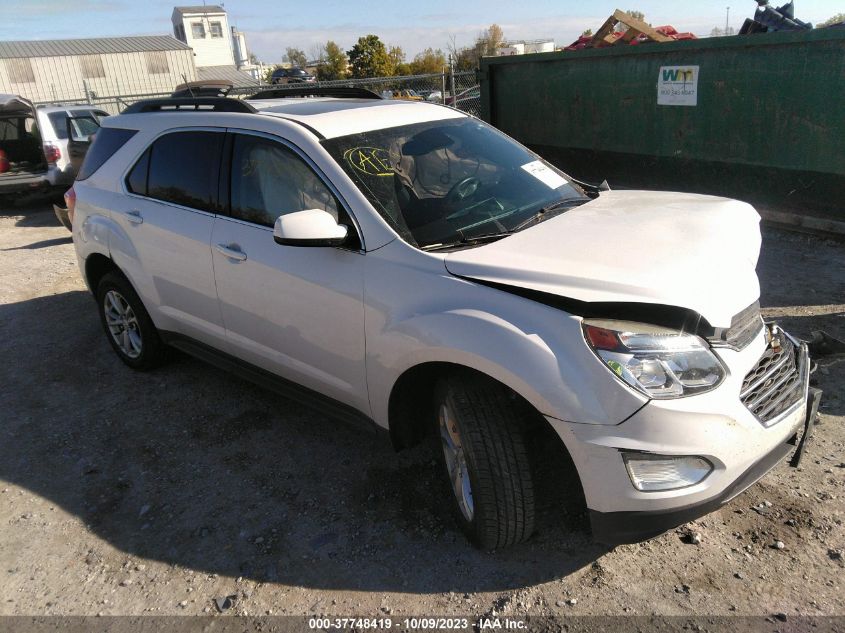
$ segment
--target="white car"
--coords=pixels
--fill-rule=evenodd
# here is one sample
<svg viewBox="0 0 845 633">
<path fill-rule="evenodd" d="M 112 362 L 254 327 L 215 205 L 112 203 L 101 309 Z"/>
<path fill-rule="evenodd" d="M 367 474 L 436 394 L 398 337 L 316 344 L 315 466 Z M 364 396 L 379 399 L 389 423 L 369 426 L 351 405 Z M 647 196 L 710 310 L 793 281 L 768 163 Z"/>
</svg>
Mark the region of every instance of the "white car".
<svg viewBox="0 0 845 633">
<path fill-rule="evenodd" d="M 51 186 L 62 187 L 69 186 L 73 183 L 78 167 L 74 166 L 69 148 L 68 122 L 70 118 L 70 131 L 75 139 L 83 139 L 87 143 L 87 137 L 96 132 L 102 119 L 110 115 L 106 112 L 90 105 L 63 105 L 61 106 L 36 106 L 36 113 L 44 144 L 52 148 L 49 152 L 50 166 L 47 177 Z"/>
<path fill-rule="evenodd" d="M 170 345 L 348 418 L 362 418 L 388 430 L 397 450 L 438 435 L 458 521 L 473 542 L 483 548 L 502 547 L 528 538 L 534 529 L 535 489 L 530 434 L 549 428 L 561 439 L 560 459 L 574 462 L 596 539 L 610 544 L 643 540 L 699 516 L 734 497 L 798 447 L 819 398 L 808 389 L 808 348 L 760 317 L 755 269 L 761 242 L 757 214 L 748 204 L 716 197 L 643 191 L 611 191 L 578 183 L 521 145 L 477 119 L 443 106 L 333 90 L 334 98 L 161 100 L 141 103 L 104 121 L 76 183 L 73 236 L 80 269 L 95 296 L 108 341 L 125 364 L 142 371 L 157 365 Z"/>
<path fill-rule="evenodd" d="M 31 102 L 16 95 L 0 94 L 0 195 L 10 195 L 40 189 L 58 188 L 62 192 L 73 183 L 77 169 L 88 143 L 88 138 L 98 129 L 100 120 L 109 115 L 104 111 L 89 105 L 47 106 L 34 106 Z M 77 148 L 70 147 L 68 133 L 69 129 L 77 143 Z M 75 157 L 72 149 L 78 150 Z"/>
</svg>

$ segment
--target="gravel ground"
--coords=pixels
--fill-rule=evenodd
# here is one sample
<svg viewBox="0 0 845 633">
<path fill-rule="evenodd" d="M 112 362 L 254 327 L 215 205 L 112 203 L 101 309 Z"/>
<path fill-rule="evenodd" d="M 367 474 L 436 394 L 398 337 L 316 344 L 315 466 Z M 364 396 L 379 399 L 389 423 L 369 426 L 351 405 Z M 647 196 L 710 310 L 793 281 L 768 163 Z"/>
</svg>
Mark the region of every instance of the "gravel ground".
<svg viewBox="0 0 845 633">
<path fill-rule="evenodd" d="M 76 266 L 71 239 L 44 202 L 35 201 L 0 211 L 0 517 L 0 615 L 191 614 L 216 613 L 213 598 L 236 596 L 226 613 L 250 614 L 415 615 L 614 615 L 845 614 L 845 526 L 845 356 L 822 358 L 815 379 L 825 391 L 820 418 L 801 469 L 781 465 L 742 496 L 705 518 L 646 543 L 609 549 L 591 543 L 583 518 L 549 502 L 543 508 L 538 532 L 528 543 L 494 554 L 473 550 L 455 529 L 428 446 L 396 456 L 385 436 L 344 425 L 182 355 L 156 373 L 136 374 L 124 366 L 110 350 Z M 760 267 L 765 311 L 803 338 L 819 328 L 845 339 L 845 248 L 840 242 L 766 229 Z"/>
</svg>

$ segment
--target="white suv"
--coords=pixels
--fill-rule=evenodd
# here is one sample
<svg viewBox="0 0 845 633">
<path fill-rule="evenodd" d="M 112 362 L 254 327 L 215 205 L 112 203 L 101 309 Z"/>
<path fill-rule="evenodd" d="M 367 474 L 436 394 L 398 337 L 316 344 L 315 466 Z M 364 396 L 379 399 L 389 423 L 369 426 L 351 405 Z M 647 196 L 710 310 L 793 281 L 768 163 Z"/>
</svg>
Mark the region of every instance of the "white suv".
<svg viewBox="0 0 845 633">
<path fill-rule="evenodd" d="M 275 92 L 245 101 L 206 98 L 142 102 L 104 121 L 77 180 L 73 236 L 81 271 L 94 294 L 109 343 L 128 366 L 146 370 L 159 363 L 170 345 L 348 418 L 363 418 L 387 429 L 397 449 L 438 434 L 458 521 L 473 542 L 486 549 L 526 540 L 533 532 L 536 476 L 527 437 L 538 429 L 552 429 L 561 440 L 561 460 L 572 458 L 597 540 L 615 544 L 648 538 L 714 509 L 749 486 L 802 443 L 818 396 L 808 388 L 808 348 L 760 317 L 755 269 L 760 246 L 759 217 L 749 204 L 702 195 L 614 190 L 579 183 L 492 127 L 449 107 L 334 91 L 336 98 L 275 98 Z"/>
</svg>

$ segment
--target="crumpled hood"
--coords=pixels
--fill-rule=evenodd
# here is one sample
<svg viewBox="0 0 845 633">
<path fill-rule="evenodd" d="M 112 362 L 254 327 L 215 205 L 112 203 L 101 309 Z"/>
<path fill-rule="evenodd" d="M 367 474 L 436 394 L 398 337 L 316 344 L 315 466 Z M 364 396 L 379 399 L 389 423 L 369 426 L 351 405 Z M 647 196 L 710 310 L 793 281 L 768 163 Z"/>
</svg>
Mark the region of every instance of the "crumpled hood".
<svg viewBox="0 0 845 633">
<path fill-rule="evenodd" d="M 628 302 L 660 304 L 687 308 L 701 314 L 714 327 L 730 327 L 731 318 L 759 298 L 759 283 L 755 270 L 761 243 L 758 214 L 750 205 L 734 200 L 693 194 L 643 191 L 610 191 L 587 203 L 499 241 L 477 247 L 449 253 L 444 260 L 448 272 L 458 276 L 539 291 L 585 302 Z"/>
</svg>

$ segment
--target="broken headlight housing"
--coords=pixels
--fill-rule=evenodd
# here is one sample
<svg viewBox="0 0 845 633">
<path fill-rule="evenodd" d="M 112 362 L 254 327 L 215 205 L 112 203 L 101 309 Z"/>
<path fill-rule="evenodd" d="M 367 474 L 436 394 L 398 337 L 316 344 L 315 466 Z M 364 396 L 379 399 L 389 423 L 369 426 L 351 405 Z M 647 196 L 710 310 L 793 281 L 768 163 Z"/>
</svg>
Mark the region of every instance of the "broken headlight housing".
<svg viewBox="0 0 845 633">
<path fill-rule="evenodd" d="M 726 375 L 726 370 L 705 341 L 695 335 L 663 327 L 634 322 L 603 320 L 588 320 L 583 323 L 584 336 L 589 346 L 615 375 L 629 385 L 651 398 L 666 399 L 683 397 L 708 391 L 718 386 Z"/>
</svg>

